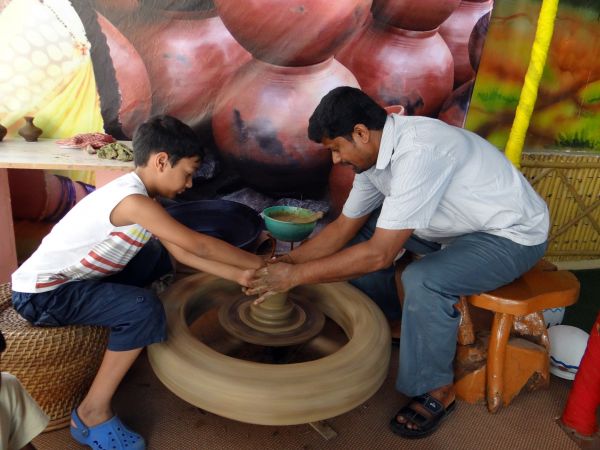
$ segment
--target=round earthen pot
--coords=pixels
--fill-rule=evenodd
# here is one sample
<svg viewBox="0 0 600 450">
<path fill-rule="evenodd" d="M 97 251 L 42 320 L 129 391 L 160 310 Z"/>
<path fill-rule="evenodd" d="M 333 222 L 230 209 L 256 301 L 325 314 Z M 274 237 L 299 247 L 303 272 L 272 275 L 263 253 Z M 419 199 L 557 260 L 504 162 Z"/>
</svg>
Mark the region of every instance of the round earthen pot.
<svg viewBox="0 0 600 450">
<path fill-rule="evenodd" d="M 224 23 L 236 40 L 257 58 L 273 64 L 295 66 L 312 65 L 328 59 L 360 28 L 369 14 L 372 0 L 292 0 L 288 1 L 274 0 L 245 0 L 240 2 L 228 0 L 215 0 L 215 5 Z"/>
<path fill-rule="evenodd" d="M 194 128 L 199 127 L 209 122 L 216 97 L 220 89 L 237 69 L 251 59 L 251 55 L 235 41 L 214 10 L 203 11 L 189 11 L 155 10 L 147 21 L 140 21 L 130 33 L 131 38 L 147 66 L 152 88 L 153 113 L 173 115 Z"/>
<path fill-rule="evenodd" d="M 476 24 L 480 18 L 490 12 L 493 6 L 493 0 L 485 0 L 481 1 L 469 0 L 463 0 L 460 5 L 444 23 L 440 27 L 439 31 L 449 47 L 454 59 L 454 85 L 459 86 L 474 77 L 475 73 L 470 62 L 468 45 L 471 34 Z"/>
<path fill-rule="evenodd" d="M 373 14 L 377 20 L 388 24 L 394 26 L 410 30 L 421 31 L 431 30 L 440 26 L 452 13 L 460 5 L 460 0 L 373 0 L 373 4 L 372 8 Z"/>
<path fill-rule="evenodd" d="M 100 13 L 110 20 L 113 23 L 118 25 L 120 21 L 127 17 L 137 13 L 140 6 L 140 0 L 94 0 L 94 8 Z"/>
<path fill-rule="evenodd" d="M 451 125 L 458 127 L 464 127 L 470 101 L 474 86 L 475 80 L 473 79 L 456 88 L 443 105 L 437 118 Z"/>
<path fill-rule="evenodd" d="M 332 218 L 338 217 L 341 213 L 352 187 L 355 173 L 350 165 L 334 164 L 331 169 L 328 180 L 329 192 L 330 214 Z"/>
<path fill-rule="evenodd" d="M 483 50 L 484 44 L 487 34 L 491 17 L 491 12 L 488 13 L 480 17 L 472 31 L 468 43 L 468 47 L 469 61 L 475 73 L 478 70 Z"/>
<path fill-rule="evenodd" d="M 323 96 L 336 86 L 349 86 L 358 87 L 358 83 L 350 71 L 331 57 L 320 64 L 302 67 L 292 67 L 276 66 L 254 59 L 241 68 L 222 89 L 216 102 L 212 121 L 215 140 L 222 155 L 229 160 L 240 175 L 248 184 L 263 192 L 278 195 L 309 195 L 319 193 L 326 183 L 331 164 L 331 155 L 319 144 L 311 142 L 307 136 L 308 120 Z"/>
<path fill-rule="evenodd" d="M 446 44 L 436 30 L 424 31 L 412 31 L 383 25 L 374 20 L 372 25 L 355 44 L 353 48 L 346 48 L 336 56 L 356 77 L 363 91 L 370 95 L 373 99 L 383 106 L 401 104 L 405 109 L 407 115 L 436 115 L 442 104 L 452 91 L 453 81 L 453 63 L 452 56 Z"/>
<path fill-rule="evenodd" d="M 146 67 L 137 51 L 125 36 L 109 21 L 98 12 L 97 17 L 102 32 L 105 36 L 114 69 L 120 97 L 120 104 L 118 112 L 118 120 L 122 127 L 123 132 L 127 137 L 131 138 L 137 126 L 147 120 L 150 114 L 152 93 Z M 105 114 L 110 114 L 109 110 L 104 110 L 103 115 L 105 122 L 109 121 Z"/>
</svg>

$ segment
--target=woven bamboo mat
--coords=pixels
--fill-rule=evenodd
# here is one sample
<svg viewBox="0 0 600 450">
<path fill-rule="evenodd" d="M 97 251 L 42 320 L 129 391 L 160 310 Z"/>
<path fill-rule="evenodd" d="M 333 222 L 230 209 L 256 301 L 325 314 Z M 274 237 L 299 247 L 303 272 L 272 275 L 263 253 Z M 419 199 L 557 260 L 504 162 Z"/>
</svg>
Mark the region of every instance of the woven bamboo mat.
<svg viewBox="0 0 600 450">
<path fill-rule="evenodd" d="M 149 450 L 207 450 L 322 449 L 383 450 L 400 448 L 405 449 L 483 450 L 488 449 L 535 450 L 574 450 L 579 449 L 552 420 L 561 414 L 570 388 L 570 382 L 552 376 L 550 390 L 520 394 L 509 407 L 494 415 L 489 414 L 485 406 L 460 403 L 455 411 L 434 435 L 422 440 L 412 441 L 401 439 L 388 430 L 388 421 L 402 403 L 402 397 L 394 391 L 397 355 L 395 351 L 389 375 L 381 389 L 368 401 L 351 411 L 327 421 L 339 435 L 328 442 L 307 425 L 289 426 L 258 426 L 236 422 L 202 411 L 180 399 L 166 389 L 154 375 L 144 352 L 123 382 L 115 398 L 114 408 L 124 421 L 146 437 Z M 39 450 L 58 450 L 81 449 L 70 438 L 68 428 L 41 435 L 33 441 Z"/>
</svg>

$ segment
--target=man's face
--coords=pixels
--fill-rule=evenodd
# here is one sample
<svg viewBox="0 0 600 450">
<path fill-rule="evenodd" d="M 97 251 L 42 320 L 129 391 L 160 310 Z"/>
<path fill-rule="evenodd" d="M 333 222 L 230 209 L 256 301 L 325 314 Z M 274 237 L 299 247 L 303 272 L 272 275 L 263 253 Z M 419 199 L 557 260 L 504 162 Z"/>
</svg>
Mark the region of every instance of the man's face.
<svg viewBox="0 0 600 450">
<path fill-rule="evenodd" d="M 192 186 L 192 182 L 193 176 L 201 164 L 199 157 L 189 157 L 180 159 L 174 166 L 171 166 L 170 162 L 167 162 L 164 170 L 161 175 L 160 188 L 160 194 L 167 198 L 173 198 Z"/>
<path fill-rule="evenodd" d="M 322 144 L 331 151 L 333 164 L 337 164 L 348 165 L 352 167 L 355 173 L 360 173 L 372 167 L 376 162 L 377 152 L 374 153 L 368 142 L 364 142 L 356 133 L 352 133 L 352 142 L 343 137 L 337 137 L 333 139 L 324 138 Z"/>
</svg>

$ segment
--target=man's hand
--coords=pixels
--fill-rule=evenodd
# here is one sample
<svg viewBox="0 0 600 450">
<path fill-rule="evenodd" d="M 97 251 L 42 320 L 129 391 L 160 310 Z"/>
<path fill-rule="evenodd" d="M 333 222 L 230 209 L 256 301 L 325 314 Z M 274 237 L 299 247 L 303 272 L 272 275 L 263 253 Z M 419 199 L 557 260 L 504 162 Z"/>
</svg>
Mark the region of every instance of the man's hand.
<svg viewBox="0 0 600 450">
<path fill-rule="evenodd" d="M 248 295 L 260 295 L 253 303 L 258 304 L 262 303 L 266 298 L 276 293 L 288 291 L 298 284 L 294 282 L 294 266 L 283 262 L 277 262 L 257 270 L 253 279 L 249 281 L 248 288 L 243 291 Z"/>
</svg>

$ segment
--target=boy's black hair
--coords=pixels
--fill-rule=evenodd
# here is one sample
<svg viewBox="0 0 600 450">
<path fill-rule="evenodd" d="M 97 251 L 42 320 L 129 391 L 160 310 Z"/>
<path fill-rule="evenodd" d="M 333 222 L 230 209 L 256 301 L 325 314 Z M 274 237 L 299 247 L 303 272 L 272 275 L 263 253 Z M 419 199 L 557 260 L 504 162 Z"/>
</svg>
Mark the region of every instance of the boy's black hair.
<svg viewBox="0 0 600 450">
<path fill-rule="evenodd" d="M 204 150 L 198 138 L 192 129 L 187 125 L 174 117 L 166 115 L 158 115 L 151 118 L 139 126 L 134 135 L 132 143 L 134 156 L 134 165 L 144 167 L 147 163 L 151 154 L 163 151 L 169 155 L 169 161 L 171 166 L 175 166 L 178 161 L 183 158 L 198 156 L 202 160 L 204 156 Z"/>
<path fill-rule="evenodd" d="M 355 125 L 360 123 L 372 130 L 382 130 L 385 124 L 387 112 L 369 96 L 359 89 L 343 85 L 332 90 L 323 97 L 309 120 L 308 135 L 311 140 L 320 143 L 324 138 L 331 139 L 338 137 L 343 137 L 350 141 Z"/>
</svg>

